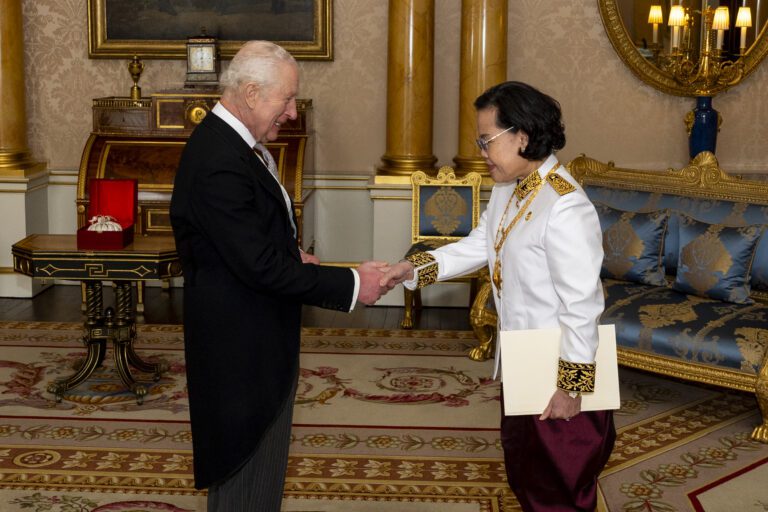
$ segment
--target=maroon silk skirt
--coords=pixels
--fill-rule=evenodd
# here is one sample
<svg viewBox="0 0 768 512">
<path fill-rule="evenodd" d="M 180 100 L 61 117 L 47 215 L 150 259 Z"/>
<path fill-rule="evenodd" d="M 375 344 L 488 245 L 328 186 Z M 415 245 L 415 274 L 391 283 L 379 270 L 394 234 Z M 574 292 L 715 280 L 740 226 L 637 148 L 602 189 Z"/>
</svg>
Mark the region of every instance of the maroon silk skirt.
<svg viewBox="0 0 768 512">
<path fill-rule="evenodd" d="M 501 427 L 501 439 L 504 452 L 506 473 L 510 487 L 514 492 L 524 511 L 548 512 L 573 511 L 595 511 L 597 497 L 597 478 L 608 460 L 616 437 L 612 411 L 581 412 L 569 420 L 538 420 L 539 415 L 527 416 L 502 416 Z"/>
</svg>

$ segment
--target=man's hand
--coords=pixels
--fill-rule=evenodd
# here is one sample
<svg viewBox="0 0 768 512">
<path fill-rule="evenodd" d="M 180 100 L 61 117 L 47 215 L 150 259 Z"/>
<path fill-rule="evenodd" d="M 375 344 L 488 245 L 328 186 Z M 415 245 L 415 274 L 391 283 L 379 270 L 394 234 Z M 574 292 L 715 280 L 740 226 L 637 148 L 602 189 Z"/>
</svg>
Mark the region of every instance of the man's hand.
<svg viewBox="0 0 768 512">
<path fill-rule="evenodd" d="M 563 419 L 567 421 L 581 412 L 581 395 L 575 398 L 571 398 L 566 391 L 558 388 L 553 395 L 548 405 L 540 417 L 539 420 L 554 419 Z"/>
<path fill-rule="evenodd" d="M 395 286 L 403 282 L 404 281 L 413 279 L 414 275 L 414 265 L 408 261 L 401 261 L 396 264 L 389 267 L 379 282 L 380 286 L 385 287 L 390 290 Z"/>
<path fill-rule="evenodd" d="M 382 277 L 389 269 L 388 263 L 380 261 L 369 261 L 361 264 L 357 269 L 358 274 L 360 278 L 360 287 L 358 295 L 358 302 L 368 305 L 374 304 L 384 294 L 388 291 L 387 287 L 380 284 Z"/>
<path fill-rule="evenodd" d="M 312 254 L 309 254 L 300 249 L 300 251 L 301 259 L 302 263 L 307 264 L 307 263 L 312 264 L 319 265 L 320 261 L 318 257 Z"/>
</svg>

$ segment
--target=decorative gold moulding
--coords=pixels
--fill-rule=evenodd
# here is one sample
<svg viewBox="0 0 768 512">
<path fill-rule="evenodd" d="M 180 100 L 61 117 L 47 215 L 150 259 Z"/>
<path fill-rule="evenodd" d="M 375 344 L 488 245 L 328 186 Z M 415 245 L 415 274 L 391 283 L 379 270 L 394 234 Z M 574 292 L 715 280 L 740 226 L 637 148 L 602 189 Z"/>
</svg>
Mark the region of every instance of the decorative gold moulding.
<svg viewBox="0 0 768 512">
<path fill-rule="evenodd" d="M 379 166 L 377 170 L 377 174 L 392 175 L 396 176 L 400 175 L 408 177 L 414 172 L 420 170 L 434 169 L 437 159 L 434 155 L 402 156 L 394 156 L 385 154 L 382 158 L 383 165 Z"/>
<path fill-rule="evenodd" d="M 488 176 L 488 167 L 484 159 L 480 157 L 467 157 L 457 156 L 453 159 L 456 164 L 456 175 L 462 175 L 471 172 L 478 172 L 484 176 Z"/>
<path fill-rule="evenodd" d="M 600 15 L 608 37 L 615 50 L 621 59 L 627 66 L 640 80 L 662 92 L 679 96 L 712 96 L 727 89 L 736 84 L 730 83 L 715 84 L 709 89 L 702 88 L 700 84 L 686 84 L 676 80 L 673 74 L 660 68 L 641 55 L 631 38 L 620 16 L 618 5 L 618 0 L 598 0 Z M 742 80 L 754 71 L 758 65 L 768 53 L 768 36 L 764 27 L 754 43 L 738 61 L 742 72 L 740 78 Z"/>
<path fill-rule="evenodd" d="M 44 170 L 46 166 L 44 162 L 40 162 L 34 161 L 28 151 L 4 151 L 0 150 L 0 176 L 4 177 L 25 178 Z"/>
</svg>

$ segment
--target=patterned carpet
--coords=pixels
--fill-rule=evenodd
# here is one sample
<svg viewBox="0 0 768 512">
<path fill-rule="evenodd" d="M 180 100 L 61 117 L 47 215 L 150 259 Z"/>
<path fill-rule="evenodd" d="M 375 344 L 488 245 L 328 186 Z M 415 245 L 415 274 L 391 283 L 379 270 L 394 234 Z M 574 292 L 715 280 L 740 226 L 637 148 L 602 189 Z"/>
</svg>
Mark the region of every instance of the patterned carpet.
<svg viewBox="0 0 768 512">
<path fill-rule="evenodd" d="M 498 384 L 488 380 L 490 363 L 474 363 L 463 355 L 474 342 L 471 332 L 338 329 L 304 329 L 303 352 L 284 504 L 284 511 L 403 512 L 504 512 L 519 509 L 505 482 L 497 426 L 499 421 Z M 0 322 L 0 511 L 103 512 L 205 511 L 205 494 L 194 490 L 180 326 L 139 326 L 137 349 L 143 359 L 167 361 L 171 368 L 160 381 L 152 384 L 142 407 L 121 387 L 108 352 L 104 367 L 57 404 L 44 389 L 53 378 L 68 376 L 83 354 L 81 326 L 74 324 Z M 762 484 L 768 476 L 768 447 L 751 442 L 748 434 L 758 421 L 756 401 L 749 395 L 691 385 L 622 369 L 622 409 L 616 415 L 619 438 L 609 465 L 599 480 L 607 511 L 768 510 L 768 489 Z"/>
</svg>

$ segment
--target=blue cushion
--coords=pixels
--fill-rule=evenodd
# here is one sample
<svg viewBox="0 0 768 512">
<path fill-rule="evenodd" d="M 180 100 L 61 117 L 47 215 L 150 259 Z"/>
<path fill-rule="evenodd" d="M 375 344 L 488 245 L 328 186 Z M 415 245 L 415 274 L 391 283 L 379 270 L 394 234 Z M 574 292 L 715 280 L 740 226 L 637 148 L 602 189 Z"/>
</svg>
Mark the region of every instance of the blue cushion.
<svg viewBox="0 0 768 512">
<path fill-rule="evenodd" d="M 662 286 L 666 284 L 664 262 L 664 239 L 669 217 L 669 210 L 661 210 L 642 213 L 618 210 L 602 204 L 595 204 L 603 233 L 604 258 L 601 271 L 601 277 L 618 279 L 652 285 Z"/>
<path fill-rule="evenodd" d="M 750 304 L 736 304 L 684 294 L 667 287 L 658 287 L 605 279 L 603 283 L 606 299 L 606 308 L 601 318 L 601 324 L 616 324 L 616 340 L 618 346 L 675 359 L 740 371 L 757 375 L 761 367 L 768 337 L 768 330 L 765 319 L 768 315 L 768 305 L 758 303 Z"/>
<path fill-rule="evenodd" d="M 649 211 L 667 209 L 671 211 L 664 244 L 666 273 L 675 276 L 679 251 L 678 236 L 678 212 L 712 224 L 722 224 L 730 226 L 743 226 L 753 224 L 768 224 L 768 208 L 763 204 L 752 204 L 735 201 L 715 200 L 709 198 L 667 194 L 655 192 L 618 189 L 592 185 L 588 185 L 584 188 L 591 200 L 616 208 L 632 211 Z M 768 292 L 768 236 L 763 236 L 758 243 L 751 271 L 751 286 L 753 290 Z"/>
<path fill-rule="evenodd" d="M 673 287 L 681 292 L 741 304 L 748 304 L 753 302 L 750 298 L 750 272 L 757 244 L 764 230 L 764 225 L 751 225 L 739 227 L 728 227 L 718 224 L 708 224 L 684 215 L 679 215 L 679 248 L 677 273 Z"/>
</svg>

